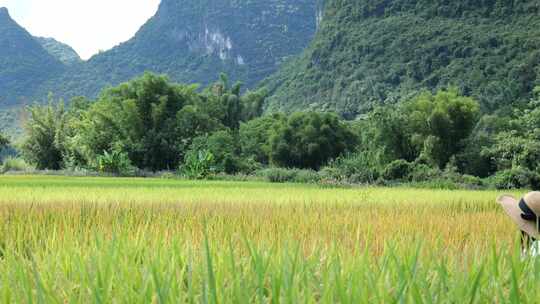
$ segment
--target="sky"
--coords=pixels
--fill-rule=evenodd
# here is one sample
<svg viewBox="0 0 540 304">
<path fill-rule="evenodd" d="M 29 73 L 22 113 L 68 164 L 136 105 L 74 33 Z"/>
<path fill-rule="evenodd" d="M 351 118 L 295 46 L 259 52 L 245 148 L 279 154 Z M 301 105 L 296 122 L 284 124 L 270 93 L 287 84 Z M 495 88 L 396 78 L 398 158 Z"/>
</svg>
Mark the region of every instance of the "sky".
<svg viewBox="0 0 540 304">
<path fill-rule="evenodd" d="M 13 19 L 28 30 L 33 36 L 52 37 L 59 41 L 66 43 L 75 49 L 84 60 L 101 51 L 107 50 L 131 38 L 136 32 L 157 10 L 160 0 L 0 0 L 0 7 L 7 7 Z"/>
</svg>

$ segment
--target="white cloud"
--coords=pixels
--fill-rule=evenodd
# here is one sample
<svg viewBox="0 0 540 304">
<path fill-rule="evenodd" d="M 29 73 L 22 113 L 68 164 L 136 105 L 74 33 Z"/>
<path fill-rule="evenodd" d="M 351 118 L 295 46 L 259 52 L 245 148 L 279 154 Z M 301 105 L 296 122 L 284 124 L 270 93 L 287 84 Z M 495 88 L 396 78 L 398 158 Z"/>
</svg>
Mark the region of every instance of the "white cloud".
<svg viewBox="0 0 540 304">
<path fill-rule="evenodd" d="M 160 0 L 0 0 L 0 6 L 7 6 L 12 16 L 33 35 L 38 36 L 53 37 L 72 46 L 80 55 L 83 59 L 87 59 L 101 50 L 106 50 L 132 37 L 136 32 L 156 11 Z"/>
</svg>

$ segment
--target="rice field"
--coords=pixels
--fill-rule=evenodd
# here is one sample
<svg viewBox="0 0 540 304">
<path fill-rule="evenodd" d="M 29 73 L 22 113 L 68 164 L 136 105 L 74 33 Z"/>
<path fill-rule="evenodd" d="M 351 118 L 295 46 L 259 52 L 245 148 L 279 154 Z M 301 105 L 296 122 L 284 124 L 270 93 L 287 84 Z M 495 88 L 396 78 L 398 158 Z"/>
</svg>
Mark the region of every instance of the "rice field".
<svg viewBox="0 0 540 304">
<path fill-rule="evenodd" d="M 494 200 L 502 193 L 492 191 L 456 191 L 397 188 L 326 188 L 314 185 L 188 181 L 157 179 L 128 179 L 27 176 L 0 176 L 0 302 L 5 303 L 537 303 L 540 298 L 540 260 L 521 257 L 516 229 Z M 514 191 L 514 195 L 522 195 L 525 191 Z"/>
</svg>

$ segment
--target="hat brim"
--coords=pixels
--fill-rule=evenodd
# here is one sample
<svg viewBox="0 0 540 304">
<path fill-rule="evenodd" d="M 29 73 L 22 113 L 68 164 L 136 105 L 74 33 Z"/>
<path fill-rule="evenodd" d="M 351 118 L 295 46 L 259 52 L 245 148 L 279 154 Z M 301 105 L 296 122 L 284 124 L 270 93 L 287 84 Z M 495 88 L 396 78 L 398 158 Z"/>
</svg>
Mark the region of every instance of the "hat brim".
<svg viewBox="0 0 540 304">
<path fill-rule="evenodd" d="M 540 235 L 539 231 L 538 231 L 536 223 L 531 222 L 525 220 L 521 218 L 522 211 L 519 207 L 519 201 L 514 197 L 510 195 L 502 195 L 497 200 L 498 202 L 503 208 L 509 217 L 515 222 L 519 229 L 523 231 L 532 237 L 538 239 Z"/>
</svg>

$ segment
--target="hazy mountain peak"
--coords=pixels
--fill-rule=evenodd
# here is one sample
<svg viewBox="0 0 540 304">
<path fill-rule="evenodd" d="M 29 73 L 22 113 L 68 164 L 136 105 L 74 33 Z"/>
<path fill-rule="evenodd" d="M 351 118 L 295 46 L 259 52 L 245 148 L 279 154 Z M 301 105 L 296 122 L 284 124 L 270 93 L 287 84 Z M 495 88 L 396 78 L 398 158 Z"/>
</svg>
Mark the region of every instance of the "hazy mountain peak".
<svg viewBox="0 0 540 304">
<path fill-rule="evenodd" d="M 62 71 L 63 67 L 62 63 L 49 54 L 34 38 L 31 34 L 13 20 L 10 16 L 6 8 L 0 8 L 0 101 L 3 105 L 29 101 L 24 97 L 29 96 L 33 93 L 33 89 L 43 82 Z"/>
<path fill-rule="evenodd" d="M 11 17 L 7 8 L 3 7 L 0 7 L 0 23 L 10 22 L 14 22 Z"/>
<path fill-rule="evenodd" d="M 53 38 L 40 37 L 36 37 L 36 39 L 47 52 L 57 59 L 65 64 L 69 65 L 82 62 L 82 60 L 76 51 L 70 46 L 64 43 L 58 41 Z"/>
</svg>

